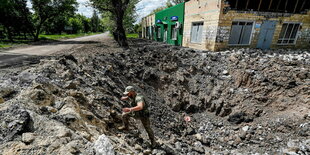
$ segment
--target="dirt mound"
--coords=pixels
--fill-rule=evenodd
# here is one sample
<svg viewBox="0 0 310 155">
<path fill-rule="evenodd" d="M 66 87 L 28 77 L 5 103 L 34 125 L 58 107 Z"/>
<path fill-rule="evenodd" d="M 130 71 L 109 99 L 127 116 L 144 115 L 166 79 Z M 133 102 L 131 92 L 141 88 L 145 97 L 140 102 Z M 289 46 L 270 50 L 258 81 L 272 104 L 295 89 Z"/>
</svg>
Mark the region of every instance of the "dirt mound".
<svg viewBox="0 0 310 155">
<path fill-rule="evenodd" d="M 292 51 L 288 50 L 264 51 L 253 49 L 236 49 L 215 53 L 184 48 L 143 40 L 131 40 L 131 48 L 125 51 L 115 47 L 113 43 L 108 42 L 89 45 L 74 51 L 70 51 L 71 55 L 59 55 L 43 60 L 36 66 L 19 71 L 15 74 L 7 73 L 1 80 L 1 86 L 6 87 L 16 85 L 11 96 L 1 95 L 4 101 L 2 110 L 6 110 L 15 104 L 27 110 L 33 122 L 27 131 L 22 130 L 8 141 L 1 142 L 0 149 L 1 154 L 13 153 L 26 154 L 34 150 L 35 152 L 62 153 L 66 150 L 72 154 L 104 154 L 108 152 L 118 154 L 177 154 L 260 153 L 309 153 L 310 87 L 310 53 L 306 51 Z M 120 115 L 121 109 L 126 103 L 119 101 L 126 85 L 134 85 L 146 98 L 150 105 L 152 126 L 160 146 L 156 149 L 150 149 L 148 139 L 140 123 L 135 123 L 131 120 L 131 131 L 124 132 L 117 130 L 121 123 Z M 184 116 L 189 116 L 192 121 L 184 122 Z M 109 142 L 102 142 L 97 139 L 109 139 Z"/>
</svg>

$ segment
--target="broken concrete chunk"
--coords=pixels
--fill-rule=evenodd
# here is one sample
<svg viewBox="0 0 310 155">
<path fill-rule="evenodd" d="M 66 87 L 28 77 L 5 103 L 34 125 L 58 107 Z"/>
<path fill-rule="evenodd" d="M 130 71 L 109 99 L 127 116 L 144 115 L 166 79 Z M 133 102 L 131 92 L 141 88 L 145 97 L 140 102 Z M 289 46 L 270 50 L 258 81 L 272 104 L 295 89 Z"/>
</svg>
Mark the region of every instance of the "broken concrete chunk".
<svg viewBox="0 0 310 155">
<path fill-rule="evenodd" d="M 224 74 L 222 75 L 229 75 L 229 72 L 226 70 L 225 69 L 222 73 Z"/>
<path fill-rule="evenodd" d="M 0 99 L 0 104 L 5 102 L 5 101 L 1 96 Z"/>
<path fill-rule="evenodd" d="M 36 134 L 32 133 L 23 133 L 22 136 L 22 141 L 27 144 L 32 143 L 35 139 Z"/>
<path fill-rule="evenodd" d="M 57 137 L 61 138 L 64 137 L 71 137 L 72 134 L 71 134 L 70 130 L 63 127 L 62 127 L 57 131 L 57 134 L 58 132 Z"/>
<path fill-rule="evenodd" d="M 27 130 L 27 125 L 29 125 L 30 117 L 29 113 L 23 109 L 20 105 L 12 105 L 7 108 L 7 109 L 0 111 L 0 121 L 1 119 L 0 128 L 0 135 L 2 142 L 7 142 L 13 140 L 17 135 L 21 134 Z"/>
<path fill-rule="evenodd" d="M 115 154 L 112 143 L 111 143 L 109 138 L 105 135 L 101 135 L 95 142 L 94 145 L 94 149 L 96 153 L 96 154 L 109 155 L 113 155 Z"/>
</svg>

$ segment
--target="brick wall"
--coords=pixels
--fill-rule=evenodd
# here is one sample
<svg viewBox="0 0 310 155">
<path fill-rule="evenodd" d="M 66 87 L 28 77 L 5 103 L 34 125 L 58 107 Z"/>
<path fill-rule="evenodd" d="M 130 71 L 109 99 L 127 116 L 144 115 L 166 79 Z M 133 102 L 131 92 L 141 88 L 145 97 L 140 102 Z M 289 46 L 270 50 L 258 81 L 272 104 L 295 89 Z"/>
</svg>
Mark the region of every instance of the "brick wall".
<svg viewBox="0 0 310 155">
<path fill-rule="evenodd" d="M 219 24 L 217 32 L 216 43 L 214 50 L 216 51 L 227 48 L 234 47 L 245 47 L 256 48 L 258 42 L 260 31 L 260 27 L 255 25 L 261 25 L 265 19 L 266 20 L 276 21 L 276 25 L 275 30 L 270 48 L 274 49 L 279 48 L 305 48 L 310 49 L 310 11 L 306 14 L 292 14 L 284 13 L 266 12 L 234 11 L 230 10 L 225 13 L 221 11 Z M 254 21 L 254 26 L 251 36 L 250 45 L 236 46 L 228 45 L 229 37 L 232 24 L 233 21 L 239 21 L 237 20 L 246 21 Z M 283 23 L 292 22 L 301 23 L 301 29 L 298 30 L 296 44 L 290 45 L 281 45 L 277 44 L 282 27 Z M 223 8 L 227 7 L 223 4 L 221 10 L 226 10 Z"/>
<path fill-rule="evenodd" d="M 184 25 L 183 42 L 183 46 L 188 47 L 205 50 L 214 50 L 215 40 L 216 40 L 217 30 L 219 20 L 220 8 L 220 4 L 221 6 L 220 0 L 192 0 L 190 1 L 185 3 L 185 14 Z M 199 43 L 191 43 L 191 33 L 192 23 L 196 23 L 194 22 L 203 22 L 203 24 L 202 41 Z"/>
</svg>

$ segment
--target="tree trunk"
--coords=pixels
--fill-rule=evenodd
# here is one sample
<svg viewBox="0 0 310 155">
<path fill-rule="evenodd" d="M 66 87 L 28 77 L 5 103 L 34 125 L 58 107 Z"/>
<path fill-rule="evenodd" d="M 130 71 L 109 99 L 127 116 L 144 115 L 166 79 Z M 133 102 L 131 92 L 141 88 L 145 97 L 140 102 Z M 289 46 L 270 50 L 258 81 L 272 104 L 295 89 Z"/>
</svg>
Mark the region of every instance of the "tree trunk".
<svg viewBox="0 0 310 155">
<path fill-rule="evenodd" d="M 119 46 L 126 48 L 128 48 L 128 44 L 126 36 L 125 30 L 123 26 L 123 16 L 117 16 L 116 19 L 116 23 L 117 27 L 115 31 L 113 33 L 114 39 L 118 42 Z"/>
<path fill-rule="evenodd" d="M 38 41 L 39 40 L 39 36 L 41 29 L 41 28 L 43 24 L 46 20 L 47 19 L 42 19 L 41 17 L 39 25 L 37 26 L 36 27 L 34 39 L 34 41 Z"/>
<path fill-rule="evenodd" d="M 41 26 L 37 27 L 37 29 L 35 33 L 34 40 L 34 41 L 38 41 L 39 39 L 40 30 Z"/>
<path fill-rule="evenodd" d="M 13 39 L 11 30 L 9 26 L 6 27 L 7 31 L 8 39 L 11 41 L 9 42 L 13 42 Z"/>
<path fill-rule="evenodd" d="M 129 48 L 126 36 L 124 27 L 123 26 L 123 20 L 126 8 L 123 3 L 122 0 L 112 0 L 112 4 L 114 8 L 114 12 L 111 12 L 115 14 L 116 26 L 116 28 L 113 33 L 114 38 L 120 46 L 124 48 Z M 127 3 L 126 1 L 126 5 L 128 4 L 129 0 L 128 1 Z"/>
</svg>

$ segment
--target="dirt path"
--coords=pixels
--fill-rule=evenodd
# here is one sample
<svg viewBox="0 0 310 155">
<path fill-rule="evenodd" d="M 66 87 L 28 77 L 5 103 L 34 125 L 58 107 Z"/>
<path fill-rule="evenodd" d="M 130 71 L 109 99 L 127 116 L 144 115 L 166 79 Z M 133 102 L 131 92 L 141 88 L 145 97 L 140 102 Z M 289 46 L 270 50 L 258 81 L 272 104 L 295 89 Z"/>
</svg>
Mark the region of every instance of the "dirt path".
<svg viewBox="0 0 310 155">
<path fill-rule="evenodd" d="M 77 49 L 89 44 L 94 44 L 99 42 L 103 39 L 105 39 L 109 38 L 108 33 L 105 33 L 101 34 L 89 36 L 65 40 L 47 44 L 41 45 L 33 45 L 26 47 L 18 48 L 2 52 L 0 52 L 0 68 L 8 67 L 13 65 L 20 64 L 26 64 L 30 61 L 30 64 L 32 59 L 39 59 L 42 57 L 49 56 L 59 52 L 65 51 L 71 49 Z"/>
</svg>

